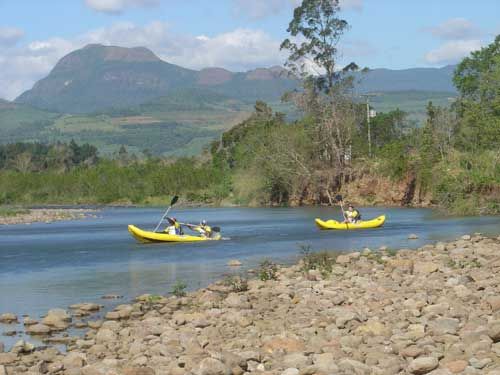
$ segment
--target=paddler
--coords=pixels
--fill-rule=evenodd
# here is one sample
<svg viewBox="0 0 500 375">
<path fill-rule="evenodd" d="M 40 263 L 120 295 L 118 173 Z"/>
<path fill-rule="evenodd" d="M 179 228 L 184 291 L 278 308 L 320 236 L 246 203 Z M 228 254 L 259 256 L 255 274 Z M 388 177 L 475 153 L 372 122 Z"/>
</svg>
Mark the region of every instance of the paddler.
<svg viewBox="0 0 500 375">
<path fill-rule="evenodd" d="M 345 211 L 345 221 L 343 222 L 350 223 L 355 223 L 361 220 L 361 216 L 360 212 L 356 209 L 355 209 L 353 205 L 349 204 L 348 207 L 347 211 Z"/>
<path fill-rule="evenodd" d="M 177 220 L 176 218 L 167 218 L 169 225 L 165 230 L 168 234 L 175 235 L 182 235 L 183 233 L 182 228 L 180 224 Z"/>
<path fill-rule="evenodd" d="M 207 238 L 211 238 L 213 233 L 213 232 L 212 228 L 208 225 L 206 220 L 202 220 L 199 225 L 185 224 L 188 228 L 194 231 L 199 233 L 202 236 Z"/>
</svg>

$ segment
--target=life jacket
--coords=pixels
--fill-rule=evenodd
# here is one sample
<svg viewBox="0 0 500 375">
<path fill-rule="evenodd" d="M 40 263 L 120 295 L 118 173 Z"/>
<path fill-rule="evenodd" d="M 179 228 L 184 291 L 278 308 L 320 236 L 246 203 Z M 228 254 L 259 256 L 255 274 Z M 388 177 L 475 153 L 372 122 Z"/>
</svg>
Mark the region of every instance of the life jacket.
<svg viewBox="0 0 500 375">
<path fill-rule="evenodd" d="M 355 220 L 359 220 L 361 219 L 361 215 L 358 210 L 354 209 L 353 211 L 346 211 L 346 215 L 350 218 Z"/>
<path fill-rule="evenodd" d="M 174 226 L 176 234 L 180 235 L 184 234 L 183 233 L 181 226 L 178 222 L 175 222 Z"/>
</svg>

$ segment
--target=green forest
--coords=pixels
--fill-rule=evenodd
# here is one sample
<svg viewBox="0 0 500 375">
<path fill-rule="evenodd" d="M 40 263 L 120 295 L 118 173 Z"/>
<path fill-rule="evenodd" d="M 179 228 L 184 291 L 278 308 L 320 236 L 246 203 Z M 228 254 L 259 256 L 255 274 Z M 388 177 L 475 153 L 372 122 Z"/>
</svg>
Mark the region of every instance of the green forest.
<svg viewBox="0 0 500 375">
<path fill-rule="evenodd" d="M 87 204 L 164 204 L 175 193 L 189 201 L 206 204 L 278 205 L 333 204 L 336 193 L 347 193 L 362 180 L 372 182 L 363 187 L 363 195 L 350 195 L 347 199 L 364 204 L 376 203 L 377 188 L 382 180 L 405 187 L 398 205 L 435 206 L 455 214 L 498 214 L 500 210 L 500 35 L 492 43 L 462 60 L 455 70 L 453 80 L 459 94 L 451 106 L 439 106 L 429 101 L 423 126 L 415 127 L 407 113 L 398 109 L 379 113 L 374 117 L 370 117 L 369 105 L 359 101 L 354 92 L 351 72 L 360 70 L 355 63 L 339 68 L 336 59 L 336 43 L 348 26 L 347 22 L 338 18 L 336 6 L 327 2 L 305 1 L 296 9 L 288 30 L 292 37 L 300 36 L 306 41 L 298 45 L 287 38 L 280 47 L 289 53 L 287 68 L 302 79 L 303 87 L 283 96 L 284 103 L 293 106 L 300 115 L 297 120 L 288 123 L 283 113 L 275 112 L 263 101 L 256 101 L 253 115 L 227 131 L 200 156 L 175 159 L 150 155 L 135 156 L 123 147 L 111 157 L 99 158 L 95 147 L 88 144 L 60 143 L 51 145 L 18 143 L 0 146 L 0 204 L 9 205 L 42 203 Z M 312 59 L 326 74 L 313 77 L 303 70 L 302 62 L 305 57 Z M 324 25 L 321 33 L 333 38 L 321 38 L 316 24 Z"/>
</svg>

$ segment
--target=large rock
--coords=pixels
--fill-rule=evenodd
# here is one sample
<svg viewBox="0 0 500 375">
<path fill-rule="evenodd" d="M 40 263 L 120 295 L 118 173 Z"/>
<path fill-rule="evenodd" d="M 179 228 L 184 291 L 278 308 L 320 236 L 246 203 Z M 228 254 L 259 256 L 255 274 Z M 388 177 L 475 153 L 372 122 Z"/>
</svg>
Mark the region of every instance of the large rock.
<svg viewBox="0 0 500 375">
<path fill-rule="evenodd" d="M 44 324 L 51 327 L 56 330 L 63 330 L 69 327 L 69 323 L 72 321 L 71 317 L 65 310 L 61 309 L 51 309 L 43 319 L 42 322 Z"/>
<path fill-rule="evenodd" d="M 408 371 L 412 374 L 419 375 L 428 373 L 438 367 L 439 363 L 436 357 L 420 357 L 413 360 L 408 367 Z"/>
<path fill-rule="evenodd" d="M 27 334 L 34 335 L 46 335 L 50 333 L 52 329 L 48 326 L 44 324 L 39 323 L 33 325 L 27 326 L 25 330 Z"/>
<path fill-rule="evenodd" d="M 80 353 L 75 352 L 71 352 L 66 355 L 62 361 L 64 368 L 68 370 L 68 369 L 81 368 L 86 365 L 86 360 L 85 355 Z"/>
<path fill-rule="evenodd" d="M 95 339 L 97 344 L 105 344 L 113 342 L 117 340 L 117 336 L 115 332 L 114 333 L 111 329 L 105 328 L 101 328 L 97 333 Z"/>
<path fill-rule="evenodd" d="M 0 323 L 9 324 L 18 322 L 18 319 L 16 315 L 12 313 L 5 313 L 0 315 Z"/>
</svg>

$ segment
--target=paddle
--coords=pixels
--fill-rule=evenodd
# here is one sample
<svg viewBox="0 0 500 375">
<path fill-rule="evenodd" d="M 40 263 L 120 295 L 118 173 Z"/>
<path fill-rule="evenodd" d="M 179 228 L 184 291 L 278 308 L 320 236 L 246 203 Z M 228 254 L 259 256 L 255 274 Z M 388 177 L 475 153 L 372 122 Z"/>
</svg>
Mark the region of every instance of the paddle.
<svg viewBox="0 0 500 375">
<path fill-rule="evenodd" d="M 337 202 L 339 202 L 342 212 L 344 219 L 345 222 L 346 220 L 346 227 L 348 228 L 347 220 L 345 212 L 343 208 L 343 199 L 342 195 L 336 195 L 335 199 L 336 199 Z"/>
<path fill-rule="evenodd" d="M 170 205 L 162 217 L 160 221 L 154 230 L 155 233 L 160 226 L 164 219 L 165 218 L 172 207 L 177 202 L 179 198 L 178 196 L 174 196 L 171 201 L 170 204 Z"/>
<path fill-rule="evenodd" d="M 183 225 L 189 227 L 187 228 L 191 228 L 199 226 L 199 225 L 187 223 L 183 223 L 179 222 L 180 225 Z M 221 229 L 220 227 L 216 226 L 212 227 L 211 228 L 214 233 L 215 232 L 220 233 Z"/>
</svg>

